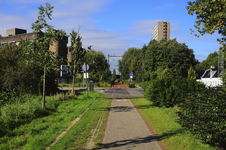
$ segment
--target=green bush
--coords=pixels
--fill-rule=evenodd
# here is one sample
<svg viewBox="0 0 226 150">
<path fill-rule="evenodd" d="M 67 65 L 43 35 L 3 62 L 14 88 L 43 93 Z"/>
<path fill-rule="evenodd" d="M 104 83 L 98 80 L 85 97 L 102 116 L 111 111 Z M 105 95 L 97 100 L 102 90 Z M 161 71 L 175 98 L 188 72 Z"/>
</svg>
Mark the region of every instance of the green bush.
<svg viewBox="0 0 226 150">
<path fill-rule="evenodd" d="M 131 83 L 129 83 L 129 88 L 135 88 L 135 83 L 133 82 Z"/>
<path fill-rule="evenodd" d="M 141 84 L 141 88 L 144 89 L 144 92 L 146 88 L 149 83 L 149 81 L 145 81 Z"/>
<path fill-rule="evenodd" d="M 182 79 L 175 79 L 172 77 L 167 77 L 160 79 L 156 78 L 156 79 L 151 81 L 147 83 L 144 94 L 147 99 L 152 101 L 155 105 L 162 107 L 163 106 L 167 107 L 171 107 L 184 101 L 185 98 L 192 92 L 198 89 L 206 88 L 205 87 L 205 85 L 203 83 L 195 81 L 196 80 L 190 80 L 186 78 Z"/>
<path fill-rule="evenodd" d="M 187 97 L 185 101 L 178 106 L 181 108 L 180 114 L 178 111 L 178 116 L 180 117 L 179 122 L 182 126 L 190 130 L 193 134 L 197 136 L 197 138 L 202 139 L 206 143 L 210 144 L 214 146 L 225 147 L 226 139 L 226 120 L 225 116 L 226 112 L 226 102 L 225 104 L 226 95 L 225 90 L 221 87 L 211 88 L 207 87 L 209 88 L 197 90 L 191 93 L 192 94 L 188 97 Z"/>
</svg>

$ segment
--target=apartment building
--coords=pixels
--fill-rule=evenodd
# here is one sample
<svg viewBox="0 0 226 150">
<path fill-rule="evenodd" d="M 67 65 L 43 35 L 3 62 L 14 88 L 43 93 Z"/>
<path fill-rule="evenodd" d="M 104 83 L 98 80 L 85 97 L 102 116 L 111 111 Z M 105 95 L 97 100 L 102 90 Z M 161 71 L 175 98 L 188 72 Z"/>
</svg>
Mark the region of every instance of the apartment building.
<svg viewBox="0 0 226 150">
<path fill-rule="evenodd" d="M 23 39 L 29 38 L 31 40 L 37 40 L 38 34 L 42 34 L 38 32 L 27 33 L 27 31 L 23 29 L 15 28 L 12 29 L 10 29 L 6 30 L 6 35 L 0 35 L 0 48 L 5 46 L 8 43 L 12 45 L 19 45 L 19 42 Z M 67 49 L 68 37 L 64 37 L 66 38 L 60 39 L 57 41 L 53 41 L 53 45 L 49 44 L 49 50 L 53 52 L 58 56 L 60 56 L 64 58 L 65 59 L 67 59 L 68 47 Z"/>
<path fill-rule="evenodd" d="M 160 22 L 158 22 L 154 27 L 152 30 L 152 39 L 154 39 L 158 41 L 160 41 L 162 38 L 166 40 L 170 40 L 170 22 L 166 22 L 162 21 Z"/>
</svg>

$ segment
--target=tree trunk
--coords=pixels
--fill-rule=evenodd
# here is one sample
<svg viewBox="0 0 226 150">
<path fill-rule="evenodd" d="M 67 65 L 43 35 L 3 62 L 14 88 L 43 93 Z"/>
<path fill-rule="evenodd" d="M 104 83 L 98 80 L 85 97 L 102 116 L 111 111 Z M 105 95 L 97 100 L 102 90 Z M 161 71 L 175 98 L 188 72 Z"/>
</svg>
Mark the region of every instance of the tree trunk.
<svg viewBox="0 0 226 150">
<path fill-rule="evenodd" d="M 46 65 L 44 65 L 44 71 L 43 84 L 43 99 L 42 108 L 44 111 L 45 107 L 45 77 Z"/>
</svg>

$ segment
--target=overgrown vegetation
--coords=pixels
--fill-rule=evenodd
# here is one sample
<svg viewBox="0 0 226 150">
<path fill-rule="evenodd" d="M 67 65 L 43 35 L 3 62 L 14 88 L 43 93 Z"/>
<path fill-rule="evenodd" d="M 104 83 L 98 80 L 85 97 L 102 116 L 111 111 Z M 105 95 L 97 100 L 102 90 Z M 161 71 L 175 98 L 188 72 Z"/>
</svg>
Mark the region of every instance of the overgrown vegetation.
<svg viewBox="0 0 226 150">
<path fill-rule="evenodd" d="M 41 104 L 40 102 L 42 98 L 41 96 L 35 96 L 27 95 L 15 100 L 17 102 L 9 104 L 6 104 L 0 108 L 0 149 L 4 150 L 9 149 L 18 149 L 44 149 L 50 145 L 56 137 L 60 135 L 70 124 L 73 120 L 77 118 L 93 101 L 100 98 L 97 102 L 92 108 L 97 110 L 99 114 L 92 113 L 92 115 L 87 114 L 85 118 L 87 124 L 90 120 L 89 117 L 94 118 L 89 129 L 90 129 L 96 125 L 98 116 L 104 111 L 98 111 L 98 106 L 100 103 L 99 107 L 108 107 L 111 101 L 106 101 L 103 94 L 94 92 L 89 92 L 89 98 L 87 98 L 85 92 L 78 92 L 75 97 L 71 97 L 69 93 L 54 95 L 56 96 L 46 96 L 46 110 L 42 110 Z M 80 127 L 76 126 L 74 129 L 80 133 Z M 86 136 L 89 136 L 90 132 L 86 132 Z M 84 127 L 81 129 L 84 130 Z M 105 105 L 100 104 L 102 103 Z"/>
</svg>

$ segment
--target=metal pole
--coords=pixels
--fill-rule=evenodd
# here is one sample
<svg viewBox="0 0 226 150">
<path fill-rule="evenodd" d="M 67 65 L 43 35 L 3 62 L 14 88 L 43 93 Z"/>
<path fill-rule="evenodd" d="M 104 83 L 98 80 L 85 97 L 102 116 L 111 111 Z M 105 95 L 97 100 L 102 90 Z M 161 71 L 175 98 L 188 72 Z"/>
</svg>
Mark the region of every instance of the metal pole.
<svg viewBox="0 0 226 150">
<path fill-rule="evenodd" d="M 84 70 L 83 72 L 83 89 L 84 87 Z"/>
</svg>

